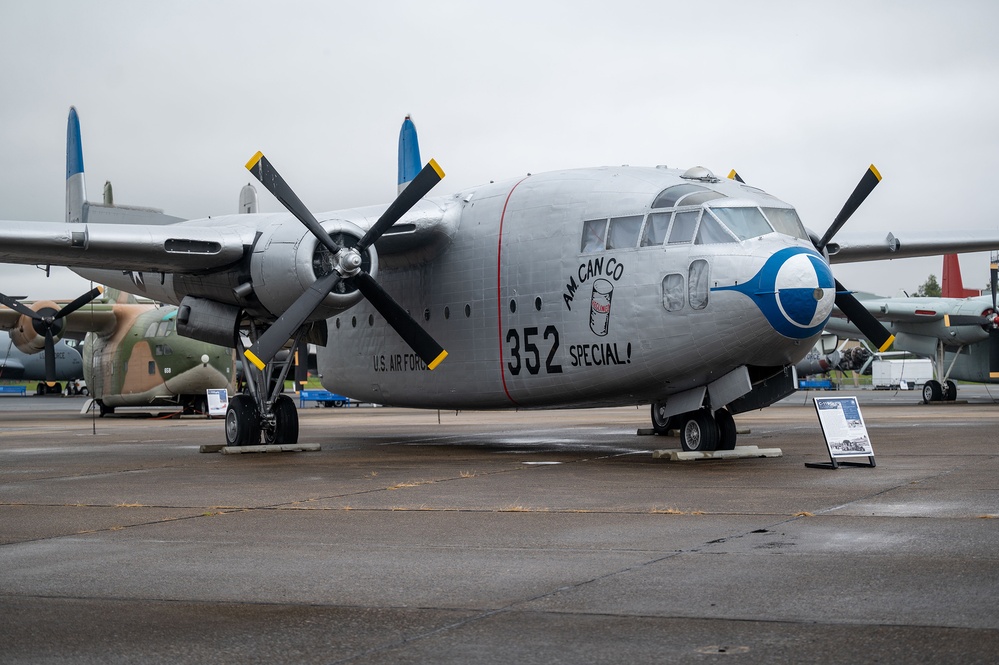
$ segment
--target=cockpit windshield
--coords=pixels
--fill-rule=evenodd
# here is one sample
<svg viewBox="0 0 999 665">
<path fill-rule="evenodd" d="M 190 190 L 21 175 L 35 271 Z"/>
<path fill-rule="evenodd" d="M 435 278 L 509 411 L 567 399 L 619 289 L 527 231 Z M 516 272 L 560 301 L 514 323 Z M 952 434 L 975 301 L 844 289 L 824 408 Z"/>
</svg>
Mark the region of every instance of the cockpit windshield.
<svg viewBox="0 0 999 665">
<path fill-rule="evenodd" d="M 721 222 L 741 240 L 747 239 L 764 235 L 774 231 L 759 209 L 755 207 L 719 207 L 709 209 Z"/>
<path fill-rule="evenodd" d="M 763 212 L 773 226 L 775 230 L 781 233 L 802 239 L 808 240 L 807 234 L 795 210 L 787 208 L 762 208 Z"/>
</svg>

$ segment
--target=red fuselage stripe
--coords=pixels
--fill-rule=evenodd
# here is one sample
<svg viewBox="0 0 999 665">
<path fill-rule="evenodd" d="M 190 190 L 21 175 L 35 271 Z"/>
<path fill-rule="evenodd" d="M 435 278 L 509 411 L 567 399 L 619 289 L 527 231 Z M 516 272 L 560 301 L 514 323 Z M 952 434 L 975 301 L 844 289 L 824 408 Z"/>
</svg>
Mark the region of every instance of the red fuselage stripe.
<svg viewBox="0 0 999 665">
<path fill-rule="evenodd" d="M 511 189 L 506 198 L 501 215 L 499 227 L 497 250 L 497 312 L 499 347 L 500 371 L 503 390 L 511 404 L 519 406 L 510 394 L 505 379 L 503 323 L 502 282 L 502 265 L 501 261 L 503 237 L 503 229 L 506 211 L 510 199 L 514 191 L 525 178 L 516 183 Z"/>
</svg>

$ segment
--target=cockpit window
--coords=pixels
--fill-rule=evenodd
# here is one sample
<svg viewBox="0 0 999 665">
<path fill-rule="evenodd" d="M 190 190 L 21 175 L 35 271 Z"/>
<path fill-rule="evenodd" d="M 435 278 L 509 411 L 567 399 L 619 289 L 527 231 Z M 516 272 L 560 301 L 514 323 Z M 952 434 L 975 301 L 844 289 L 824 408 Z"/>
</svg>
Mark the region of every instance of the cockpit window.
<svg viewBox="0 0 999 665">
<path fill-rule="evenodd" d="M 652 205 L 652 209 L 667 208 L 674 208 L 677 204 L 677 200 L 684 195 L 696 192 L 710 192 L 707 188 L 691 184 L 675 185 L 664 190 L 657 196 Z"/>
<path fill-rule="evenodd" d="M 695 244 L 732 243 L 736 242 L 736 238 L 729 233 L 715 218 L 708 214 L 702 216 L 695 240 Z"/>
<path fill-rule="evenodd" d="M 599 220 L 589 220 L 584 222 L 581 250 L 582 253 L 592 253 L 602 251 L 605 247 L 605 243 L 607 219 L 601 219 Z"/>
<path fill-rule="evenodd" d="M 795 210 L 786 208 L 763 208 L 763 212 L 769 220 L 777 232 L 791 236 L 807 240 L 808 236 Z"/>
<path fill-rule="evenodd" d="M 664 244 L 672 213 L 653 213 L 648 216 L 641 242 L 641 246 L 659 246 Z"/>
<path fill-rule="evenodd" d="M 723 224 L 741 240 L 760 236 L 773 232 L 772 228 L 758 208 L 752 207 L 728 207 L 711 208 L 711 212 L 719 218 Z"/>
<path fill-rule="evenodd" d="M 668 244 L 690 243 L 693 238 L 698 216 L 701 212 L 698 210 L 678 212 L 674 215 L 673 224 L 669 235 Z"/>
<path fill-rule="evenodd" d="M 702 192 L 693 192 L 682 197 L 677 201 L 676 205 L 680 206 L 699 205 L 707 201 L 708 201 L 720 198 L 726 198 L 724 194 L 712 191 L 704 191 Z"/>
<path fill-rule="evenodd" d="M 632 248 L 637 247 L 643 219 L 643 215 L 625 216 L 627 217 L 612 218 L 610 221 L 607 245 L 607 249 L 628 248 Z"/>
</svg>

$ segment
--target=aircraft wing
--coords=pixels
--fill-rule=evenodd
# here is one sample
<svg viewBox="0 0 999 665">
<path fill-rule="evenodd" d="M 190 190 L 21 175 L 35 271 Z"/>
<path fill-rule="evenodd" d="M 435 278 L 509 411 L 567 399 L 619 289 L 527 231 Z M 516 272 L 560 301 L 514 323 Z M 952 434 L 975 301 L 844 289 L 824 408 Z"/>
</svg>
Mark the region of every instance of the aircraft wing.
<svg viewBox="0 0 999 665">
<path fill-rule="evenodd" d="M 218 268 L 235 262 L 242 258 L 245 246 L 252 244 L 256 228 L 227 222 L 225 217 L 220 217 L 216 226 L 211 219 L 168 225 L 138 225 L 0 221 L 0 262 L 94 268 L 109 268 L 155 272 L 194 272 Z"/>
<path fill-rule="evenodd" d="M 830 263 L 843 263 L 939 255 L 954 253 L 963 253 L 989 251 L 999 249 L 999 231 L 979 233 L 949 229 L 945 232 L 904 232 L 862 236 L 854 238 L 840 239 L 827 245 Z"/>
</svg>

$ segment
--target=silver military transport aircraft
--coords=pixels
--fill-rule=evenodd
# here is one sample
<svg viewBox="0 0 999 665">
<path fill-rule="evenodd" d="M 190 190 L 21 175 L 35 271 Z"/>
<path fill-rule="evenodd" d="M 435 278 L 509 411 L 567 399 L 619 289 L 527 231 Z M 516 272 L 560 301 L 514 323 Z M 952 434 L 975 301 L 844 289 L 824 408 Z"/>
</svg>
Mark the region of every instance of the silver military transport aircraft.
<svg viewBox="0 0 999 665">
<path fill-rule="evenodd" d="M 246 167 L 289 211 L 281 214 L 240 214 L 183 221 L 144 210 L 141 224 L 107 224 L 100 207 L 86 202 L 78 115 L 71 108 L 67 160 L 67 222 L 0 222 L 0 262 L 66 265 L 85 278 L 180 307 L 176 326 L 179 334 L 239 349 L 248 391 L 231 399 L 224 432 L 229 445 L 257 444 L 263 431 L 272 442 L 296 442 L 299 428 L 294 402 L 280 391 L 290 363 L 282 348 L 303 339 L 320 344 L 318 363 L 327 389 L 366 402 L 436 409 L 554 408 L 650 404 L 655 428 L 678 427 L 686 450 L 735 447 L 734 413 L 765 407 L 795 390 L 790 367 L 812 349 L 836 302 L 880 349 L 891 336 L 834 278 L 829 263 L 999 248 L 999 238 L 957 233 L 921 239 L 895 236 L 860 242 L 832 242 L 837 232 L 881 179 L 872 166 L 824 235 L 807 233 L 792 205 L 736 180 L 718 178 L 706 168 L 596 167 L 531 175 L 425 199 L 444 173 L 432 159 L 391 204 L 312 214 L 267 158 L 257 152 Z"/>
</svg>

